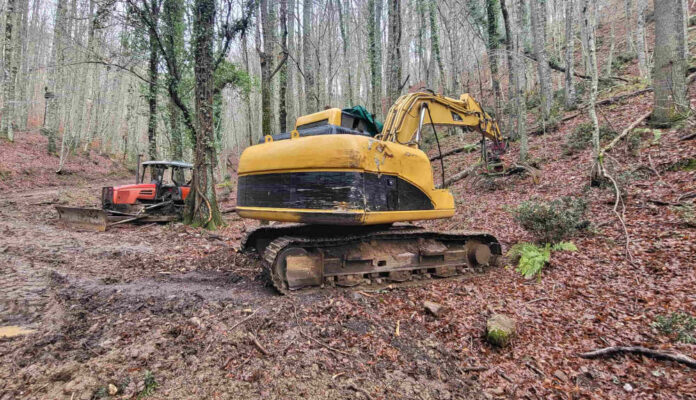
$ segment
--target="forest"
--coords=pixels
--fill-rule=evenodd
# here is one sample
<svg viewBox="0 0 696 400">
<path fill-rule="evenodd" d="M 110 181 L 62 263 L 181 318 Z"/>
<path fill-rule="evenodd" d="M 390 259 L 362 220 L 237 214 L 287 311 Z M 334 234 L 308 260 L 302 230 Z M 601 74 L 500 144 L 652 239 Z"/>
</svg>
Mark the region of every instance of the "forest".
<svg viewBox="0 0 696 400">
<path fill-rule="evenodd" d="M 427 399 L 512 398 L 687 398 L 696 397 L 696 203 L 696 52 L 695 0 L 0 0 L 0 399 L 194 398 Z"/>
</svg>

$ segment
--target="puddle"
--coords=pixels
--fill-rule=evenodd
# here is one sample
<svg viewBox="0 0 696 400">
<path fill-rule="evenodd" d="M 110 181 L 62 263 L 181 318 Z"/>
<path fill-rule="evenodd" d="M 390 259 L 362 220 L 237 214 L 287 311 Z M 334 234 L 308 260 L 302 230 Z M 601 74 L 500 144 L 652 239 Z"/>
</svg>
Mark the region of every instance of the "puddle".
<svg viewBox="0 0 696 400">
<path fill-rule="evenodd" d="M 13 337 L 21 335 L 28 334 L 35 332 L 34 330 L 23 328 L 19 326 L 0 326 L 0 338 L 6 338 Z"/>
</svg>

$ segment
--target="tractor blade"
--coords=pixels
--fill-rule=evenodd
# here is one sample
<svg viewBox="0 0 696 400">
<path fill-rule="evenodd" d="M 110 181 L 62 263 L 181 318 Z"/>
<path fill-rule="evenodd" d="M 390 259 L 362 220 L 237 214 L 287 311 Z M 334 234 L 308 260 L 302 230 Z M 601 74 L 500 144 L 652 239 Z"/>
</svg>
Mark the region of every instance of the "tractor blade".
<svg viewBox="0 0 696 400">
<path fill-rule="evenodd" d="M 54 206 L 58 212 L 60 222 L 69 227 L 81 230 L 95 231 L 102 232 L 106 230 L 107 224 L 107 214 L 101 209 L 72 207 Z"/>
</svg>

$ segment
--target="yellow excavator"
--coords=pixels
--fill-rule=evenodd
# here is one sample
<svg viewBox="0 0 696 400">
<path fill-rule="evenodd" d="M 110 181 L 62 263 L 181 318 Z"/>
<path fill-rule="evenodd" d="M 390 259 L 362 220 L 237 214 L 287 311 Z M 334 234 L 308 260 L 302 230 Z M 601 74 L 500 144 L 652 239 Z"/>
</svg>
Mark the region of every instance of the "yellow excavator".
<svg viewBox="0 0 696 400">
<path fill-rule="evenodd" d="M 437 139 L 436 126 L 462 127 L 481 133 L 483 157 L 504 152 L 505 142 L 495 120 L 467 93 L 455 99 L 424 91 L 401 96 L 390 109 L 381 132 L 370 114 L 332 108 L 298 118 L 292 132 L 265 136 L 262 143 L 247 148 L 240 157 L 238 169 L 238 191 L 236 212 L 243 218 L 294 223 L 288 224 L 263 225 L 249 232 L 242 240 L 242 249 L 259 253 L 269 269 L 273 285 L 281 293 L 313 286 L 353 286 L 368 283 L 395 282 L 434 277 L 448 277 L 494 263 L 503 252 L 497 238 L 485 232 L 447 232 L 428 230 L 403 222 L 447 218 L 455 214 L 455 200 L 447 188 L 436 188 L 429 158 L 420 148 L 425 127 L 430 125 Z"/>
</svg>

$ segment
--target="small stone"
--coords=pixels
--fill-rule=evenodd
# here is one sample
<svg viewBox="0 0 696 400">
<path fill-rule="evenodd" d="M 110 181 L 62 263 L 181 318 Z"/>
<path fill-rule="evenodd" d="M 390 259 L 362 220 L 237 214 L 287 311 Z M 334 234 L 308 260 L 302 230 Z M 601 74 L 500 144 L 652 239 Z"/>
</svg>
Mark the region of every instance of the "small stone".
<svg viewBox="0 0 696 400">
<path fill-rule="evenodd" d="M 488 342 L 496 346 L 502 347 L 507 345 L 512 337 L 515 335 L 516 329 L 516 325 L 514 320 L 502 314 L 495 314 L 487 320 L 487 331 L 486 335 Z"/>
<path fill-rule="evenodd" d="M 627 392 L 632 392 L 633 390 L 633 388 L 631 384 L 627 383 L 625 385 L 624 383 L 623 389 Z"/>
<path fill-rule="evenodd" d="M 108 387 L 108 391 L 109 395 L 113 396 L 117 394 L 118 392 L 118 387 L 111 383 L 109 383 L 107 389 Z"/>
<path fill-rule="evenodd" d="M 445 308 L 444 306 L 438 303 L 429 301 L 424 301 L 423 306 L 426 311 L 435 317 L 439 317 L 443 312 Z"/>
<path fill-rule="evenodd" d="M 488 390 L 488 394 L 489 393 L 495 396 L 503 396 L 505 393 L 505 391 L 503 387 L 498 386 L 498 387 L 491 389 Z"/>
<path fill-rule="evenodd" d="M 203 324 L 201 320 L 197 317 L 193 316 L 195 317 L 190 318 L 190 322 L 195 325 L 199 328 L 201 329 L 203 328 Z"/>
<path fill-rule="evenodd" d="M 553 375 L 559 380 L 562 382 L 567 382 L 568 378 L 566 374 L 562 371 L 560 370 L 556 370 Z"/>
</svg>

